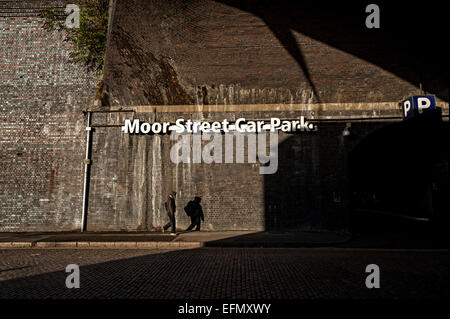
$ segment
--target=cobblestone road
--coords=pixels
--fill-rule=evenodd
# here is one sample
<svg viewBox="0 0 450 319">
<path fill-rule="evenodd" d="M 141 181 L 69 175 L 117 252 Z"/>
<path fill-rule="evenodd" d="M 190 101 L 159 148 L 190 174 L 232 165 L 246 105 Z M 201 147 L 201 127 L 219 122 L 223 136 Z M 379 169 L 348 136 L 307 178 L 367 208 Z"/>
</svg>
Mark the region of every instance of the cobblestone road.
<svg viewBox="0 0 450 319">
<path fill-rule="evenodd" d="M 203 249 L 168 251 L 146 250 L 117 250 L 109 249 L 87 250 L 58 249 L 0 250 L 0 298 L 156 298 L 160 299 L 183 298 L 203 299 L 222 298 L 359 298 L 419 298 L 448 297 L 448 251 L 398 251 L 339 249 L 311 249 L 201 248 Z M 381 289 L 367 289 L 365 285 L 365 267 L 369 264 L 377 264 L 381 271 Z M 69 264 L 80 265 L 81 289 L 68 289 L 65 285 L 65 267 Z"/>
</svg>

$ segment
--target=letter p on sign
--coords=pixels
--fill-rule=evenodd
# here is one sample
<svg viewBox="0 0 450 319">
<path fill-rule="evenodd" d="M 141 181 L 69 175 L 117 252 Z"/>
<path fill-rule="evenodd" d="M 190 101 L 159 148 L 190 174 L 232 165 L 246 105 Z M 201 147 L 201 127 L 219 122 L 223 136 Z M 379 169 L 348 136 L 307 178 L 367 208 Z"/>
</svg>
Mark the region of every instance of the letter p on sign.
<svg viewBox="0 0 450 319">
<path fill-rule="evenodd" d="M 403 106 L 403 110 L 404 118 L 406 118 L 411 110 L 411 101 L 407 100 L 405 102 L 404 100 Z"/>
<path fill-rule="evenodd" d="M 429 98 L 425 97 L 419 97 L 417 100 L 417 105 L 419 113 L 422 113 L 423 111 L 423 109 L 427 109 L 431 106 L 431 102 Z"/>
</svg>

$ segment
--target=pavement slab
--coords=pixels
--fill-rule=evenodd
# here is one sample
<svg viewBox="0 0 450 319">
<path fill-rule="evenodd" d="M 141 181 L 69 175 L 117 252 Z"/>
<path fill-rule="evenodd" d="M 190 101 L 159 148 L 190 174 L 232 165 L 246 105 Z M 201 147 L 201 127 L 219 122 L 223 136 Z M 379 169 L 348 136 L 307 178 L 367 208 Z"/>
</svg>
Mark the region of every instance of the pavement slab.
<svg viewBox="0 0 450 319">
<path fill-rule="evenodd" d="M 106 233 L 94 233 L 90 232 L 82 233 L 0 233 L 0 248 L 32 248 L 90 248 L 94 247 L 105 248 L 150 248 L 167 249 L 178 248 L 182 249 L 195 248 L 206 246 L 217 247 L 306 247 L 335 245 L 348 241 L 351 235 L 345 233 L 325 233 L 291 232 L 278 233 L 255 231 L 218 231 L 214 232 L 193 231 L 189 232 L 180 232 L 175 236 L 165 233 L 128 233 L 124 232 Z"/>
</svg>

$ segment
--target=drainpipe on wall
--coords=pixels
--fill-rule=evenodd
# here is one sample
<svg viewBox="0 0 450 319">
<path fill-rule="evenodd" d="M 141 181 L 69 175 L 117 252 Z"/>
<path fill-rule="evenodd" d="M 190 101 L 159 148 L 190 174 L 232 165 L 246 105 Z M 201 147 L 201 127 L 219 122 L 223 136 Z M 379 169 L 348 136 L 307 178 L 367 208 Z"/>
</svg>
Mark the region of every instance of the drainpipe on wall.
<svg viewBox="0 0 450 319">
<path fill-rule="evenodd" d="M 91 147 L 91 133 L 92 135 L 91 118 L 92 112 L 86 110 L 87 114 L 87 124 L 86 129 L 87 133 L 86 138 L 86 152 L 84 161 L 85 167 L 84 173 L 83 192 L 82 206 L 81 227 L 81 232 L 86 231 L 87 225 L 88 200 L 89 192 L 90 171 L 91 159 L 90 161 Z M 108 15 L 107 40 L 106 47 L 110 41 L 111 35 L 112 26 L 112 22 L 115 10 L 116 0 L 109 0 Z"/>
<path fill-rule="evenodd" d="M 111 0 L 109 1 L 108 14 L 108 18 L 107 37 L 107 43 L 108 45 L 108 41 L 111 37 L 112 25 L 113 18 L 115 13 L 116 1 L 117 0 Z"/>
<path fill-rule="evenodd" d="M 84 175 L 83 194 L 82 207 L 81 228 L 81 232 L 84 232 L 86 229 L 86 220 L 88 204 L 89 179 L 90 165 L 90 158 L 91 130 L 92 130 L 91 125 L 91 112 L 87 111 L 87 125 L 86 129 L 87 133 L 86 138 L 86 152 L 84 162 L 85 166 Z"/>
</svg>

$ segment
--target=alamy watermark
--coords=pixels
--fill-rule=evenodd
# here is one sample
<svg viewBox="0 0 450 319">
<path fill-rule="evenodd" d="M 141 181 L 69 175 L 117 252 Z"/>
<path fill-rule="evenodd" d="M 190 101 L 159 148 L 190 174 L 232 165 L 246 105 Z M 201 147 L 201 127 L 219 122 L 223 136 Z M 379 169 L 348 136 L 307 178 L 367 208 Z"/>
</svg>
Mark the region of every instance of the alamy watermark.
<svg viewBox="0 0 450 319">
<path fill-rule="evenodd" d="M 76 288 L 76 289 L 80 288 L 80 270 L 78 265 L 74 264 L 68 264 L 65 270 L 67 274 L 68 272 L 69 274 L 66 278 L 66 279 L 65 283 L 67 288 L 71 289 Z"/>
<path fill-rule="evenodd" d="M 371 29 L 374 28 L 380 28 L 380 9 L 378 5 L 376 4 L 370 4 L 366 6 L 366 13 L 370 13 L 366 18 L 365 23 L 367 28 Z"/>
<path fill-rule="evenodd" d="M 376 264 L 369 264 L 368 266 L 367 264 L 365 271 L 370 274 L 366 277 L 365 283 L 367 288 L 370 289 L 376 288 L 380 288 L 380 269 L 378 265 Z"/>
<path fill-rule="evenodd" d="M 67 4 L 65 9 L 65 13 L 68 14 L 64 23 L 65 27 L 70 29 L 73 28 L 80 28 L 80 9 L 78 5 L 74 4 Z"/>
</svg>

